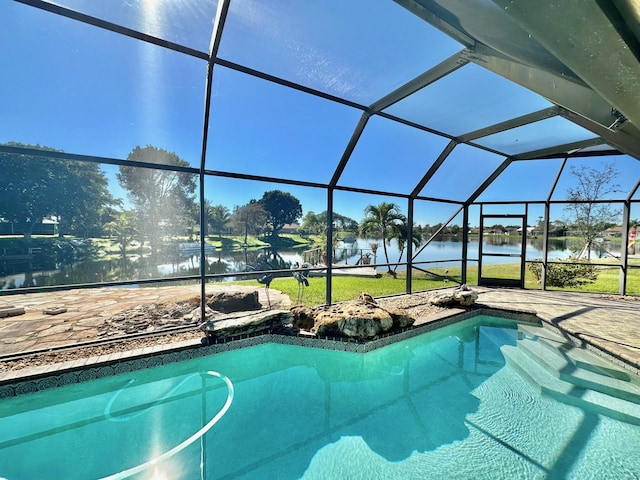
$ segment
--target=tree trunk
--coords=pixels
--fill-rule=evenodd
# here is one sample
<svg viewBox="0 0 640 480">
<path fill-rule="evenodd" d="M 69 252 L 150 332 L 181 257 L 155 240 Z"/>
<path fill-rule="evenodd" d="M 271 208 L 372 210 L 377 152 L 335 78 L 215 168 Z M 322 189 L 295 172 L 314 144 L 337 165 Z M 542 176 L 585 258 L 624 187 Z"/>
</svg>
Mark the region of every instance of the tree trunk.
<svg viewBox="0 0 640 480">
<path fill-rule="evenodd" d="M 31 222 L 25 222 L 24 231 L 23 235 L 25 246 L 26 247 L 28 253 L 31 243 L 32 243 L 32 237 L 33 223 Z"/>
<path fill-rule="evenodd" d="M 399 247 L 400 254 L 398 260 L 398 264 L 400 263 L 404 252 L 405 247 L 403 245 L 400 249 Z M 397 271 L 398 265 L 395 265 L 393 271 L 395 273 Z"/>
<path fill-rule="evenodd" d="M 386 239 L 384 233 L 383 236 L 383 249 L 385 257 L 385 262 L 388 264 L 389 264 L 388 251 L 387 250 L 386 243 Z M 391 265 L 388 265 L 387 264 L 388 272 L 389 274 L 393 275 L 394 273 L 390 266 Z"/>
</svg>

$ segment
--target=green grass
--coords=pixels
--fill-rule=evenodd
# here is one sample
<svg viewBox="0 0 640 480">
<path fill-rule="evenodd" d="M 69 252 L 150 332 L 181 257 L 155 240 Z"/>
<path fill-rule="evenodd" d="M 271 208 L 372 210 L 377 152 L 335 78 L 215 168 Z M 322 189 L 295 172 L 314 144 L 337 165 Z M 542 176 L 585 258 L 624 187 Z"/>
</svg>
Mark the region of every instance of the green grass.
<svg viewBox="0 0 640 480">
<path fill-rule="evenodd" d="M 246 245 L 244 235 L 226 235 L 222 236 L 214 235 L 208 235 L 206 241 L 219 249 L 226 251 L 232 251 L 241 250 L 246 247 L 251 248 L 265 248 L 271 246 L 264 238 L 251 235 L 247 236 Z M 277 246 L 282 248 L 286 248 L 299 246 L 310 245 L 314 244 L 319 238 L 314 236 L 309 237 L 305 237 L 295 234 L 278 234 L 282 244 Z"/>
<path fill-rule="evenodd" d="M 245 247 L 245 239 L 243 235 L 239 236 L 227 236 L 219 237 L 216 235 L 208 235 L 205 241 L 219 249 L 227 251 L 240 250 Z M 248 236 L 247 239 L 246 245 L 251 248 L 263 248 L 269 245 L 267 243 L 260 240 L 254 236 Z"/>
<path fill-rule="evenodd" d="M 619 287 L 619 276 L 620 268 L 617 266 L 606 267 L 608 266 L 597 266 L 598 274 L 596 282 L 589 283 L 576 287 L 567 287 L 563 288 L 557 287 L 548 287 L 549 290 L 578 291 L 581 292 L 604 293 L 618 293 Z"/>
<path fill-rule="evenodd" d="M 619 282 L 620 268 L 617 259 L 609 258 L 604 259 L 596 259 L 592 262 L 597 264 L 598 275 L 596 281 L 577 287 L 546 287 L 550 290 L 559 291 L 569 291 L 599 293 L 608 293 L 617 294 L 619 290 Z M 635 295 L 640 294 L 640 267 L 640 259 L 631 258 L 628 263 L 630 267 L 637 267 L 628 269 L 627 280 L 627 294 Z"/>
<path fill-rule="evenodd" d="M 396 278 L 385 274 L 377 278 L 335 276 L 332 280 L 332 302 L 338 302 L 357 299 L 361 292 L 366 292 L 375 297 L 381 297 L 406 293 L 406 274 L 399 271 Z M 434 273 L 448 277 L 449 281 L 414 269 L 412 280 L 412 291 L 417 292 L 456 286 L 461 280 L 461 267 L 452 267 L 441 267 L 428 269 Z M 599 269 L 598 279 L 592 283 L 577 288 L 547 288 L 551 290 L 618 294 L 618 277 L 619 267 L 602 265 Z M 304 288 L 301 304 L 308 306 L 318 306 L 326 303 L 326 277 L 310 277 L 309 286 Z M 519 278 L 519 264 L 483 264 L 483 276 L 495 278 Z M 290 297 L 294 304 L 298 303 L 298 283 L 292 276 L 273 279 L 271 287 L 281 291 Z M 631 295 L 640 295 L 640 268 L 630 268 L 628 276 L 627 293 Z M 530 271 L 525 269 L 525 289 L 540 289 L 540 285 Z M 467 285 L 477 285 L 477 267 L 468 267 Z M 255 279 L 233 283 L 263 287 Z"/>
<path fill-rule="evenodd" d="M 406 280 L 404 275 L 396 278 L 386 275 L 378 278 L 336 276 L 332 278 L 332 301 L 336 302 L 354 299 L 358 298 L 361 292 L 366 292 L 375 297 L 390 295 L 397 293 L 404 293 L 406 289 Z M 326 277 L 309 277 L 309 286 L 304 288 L 302 304 L 309 306 L 324 304 L 326 299 Z M 295 304 L 298 297 L 298 281 L 292 277 L 274 278 L 271 284 L 271 288 L 277 289 L 288 295 Z M 255 280 L 246 280 L 233 283 L 244 285 L 263 286 Z"/>
<path fill-rule="evenodd" d="M 405 272 L 398 272 L 397 278 L 384 274 L 377 278 L 367 277 L 333 276 L 332 281 L 332 302 L 340 302 L 359 298 L 360 292 L 366 292 L 375 297 L 379 297 L 402 294 L 406 293 L 406 277 Z M 314 306 L 326 304 L 326 277 L 309 277 L 309 286 L 303 288 L 301 305 Z M 446 287 L 455 286 L 455 282 L 446 282 L 442 279 L 420 273 L 414 275 L 412 281 L 412 290 L 416 292 Z M 271 284 L 271 288 L 282 291 L 296 304 L 298 297 L 298 281 L 292 277 L 274 278 Z M 264 287 L 256 280 L 245 280 L 232 283 L 237 284 Z"/>
</svg>

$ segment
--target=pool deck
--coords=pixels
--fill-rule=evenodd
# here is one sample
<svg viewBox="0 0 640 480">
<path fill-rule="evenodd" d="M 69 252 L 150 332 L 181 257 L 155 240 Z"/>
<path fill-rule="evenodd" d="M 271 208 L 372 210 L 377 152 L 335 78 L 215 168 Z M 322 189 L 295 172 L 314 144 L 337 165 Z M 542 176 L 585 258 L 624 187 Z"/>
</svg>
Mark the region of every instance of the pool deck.
<svg viewBox="0 0 640 480">
<path fill-rule="evenodd" d="M 25 314 L 0 318 L 0 357 L 35 350 L 47 349 L 77 344 L 97 339 L 98 326 L 117 312 L 132 308 L 140 304 L 159 302 L 177 301 L 199 295 L 199 286 L 167 287 L 129 289 L 125 288 L 107 288 L 0 296 L 0 310 L 9 306 L 24 307 Z M 478 305 L 502 310 L 532 313 L 554 326 L 590 344 L 627 364 L 636 372 L 640 369 L 640 301 L 611 296 L 577 293 L 478 287 L 470 287 L 479 293 Z M 45 310 L 61 306 L 66 312 L 55 315 L 45 314 Z M 433 317 L 420 318 L 417 323 L 423 324 L 442 318 L 441 314 Z M 261 302 L 265 302 L 265 289 L 259 289 Z M 270 290 L 271 303 L 279 292 Z"/>
<path fill-rule="evenodd" d="M 99 340 L 99 327 L 116 314 L 139 306 L 156 303 L 161 304 L 185 301 L 200 295 L 200 285 L 174 286 L 138 288 L 119 288 L 109 287 L 93 289 L 75 289 L 60 291 L 0 296 L 0 358 L 34 350 L 39 351 Z M 207 288 L 208 293 L 214 291 L 259 291 L 259 302 L 266 308 L 269 302 L 275 308 L 288 308 L 290 299 L 277 290 L 271 289 L 267 300 L 265 288 L 217 285 L 213 288 Z M 24 314 L 1 318 L 2 311 L 11 307 L 24 308 Z M 57 315 L 45 313 L 56 309 L 65 310 Z"/>
</svg>

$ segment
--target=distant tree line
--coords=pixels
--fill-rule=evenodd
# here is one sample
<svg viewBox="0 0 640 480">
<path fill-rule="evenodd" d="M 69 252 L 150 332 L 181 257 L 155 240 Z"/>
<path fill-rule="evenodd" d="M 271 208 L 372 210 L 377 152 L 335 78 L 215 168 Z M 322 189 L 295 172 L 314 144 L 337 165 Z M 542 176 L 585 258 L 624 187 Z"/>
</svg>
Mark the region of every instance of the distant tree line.
<svg viewBox="0 0 640 480">
<path fill-rule="evenodd" d="M 19 225 L 26 241 L 30 242 L 34 225 L 38 224 L 44 218 L 55 217 L 58 223 L 58 231 L 60 235 L 71 234 L 83 237 L 102 234 L 102 226 L 109 221 L 120 203 L 109 192 L 107 179 L 96 163 L 71 161 L 30 155 L 0 154 L 0 218 Z M 45 147 L 10 142 L 6 145 L 54 152 L 61 151 Z"/>
</svg>

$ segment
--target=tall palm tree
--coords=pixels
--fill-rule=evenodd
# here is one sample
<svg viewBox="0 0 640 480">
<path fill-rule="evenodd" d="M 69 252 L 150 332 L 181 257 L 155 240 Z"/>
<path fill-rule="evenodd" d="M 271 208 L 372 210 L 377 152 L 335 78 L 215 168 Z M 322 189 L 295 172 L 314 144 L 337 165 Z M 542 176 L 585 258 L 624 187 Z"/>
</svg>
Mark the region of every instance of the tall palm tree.
<svg viewBox="0 0 640 480">
<path fill-rule="evenodd" d="M 403 223 L 406 223 L 406 217 L 401 213 L 399 208 L 396 204 L 384 202 L 377 205 L 368 205 L 365 209 L 365 216 L 360 226 L 360 231 L 363 236 L 377 235 L 382 238 L 383 247 L 385 258 L 385 263 L 389 263 L 387 247 L 387 243 L 395 236 L 397 231 Z M 388 273 L 393 275 L 394 271 L 388 265 Z"/>
<path fill-rule="evenodd" d="M 408 223 L 404 220 L 401 225 L 397 228 L 393 237 L 396 241 L 398 245 L 399 252 L 398 264 L 401 260 L 407 243 L 408 237 Z M 412 230 L 412 237 L 411 241 L 416 248 L 421 244 L 423 240 L 423 235 L 418 229 L 414 228 Z M 398 266 L 396 263 L 393 270 L 395 272 Z"/>
</svg>

